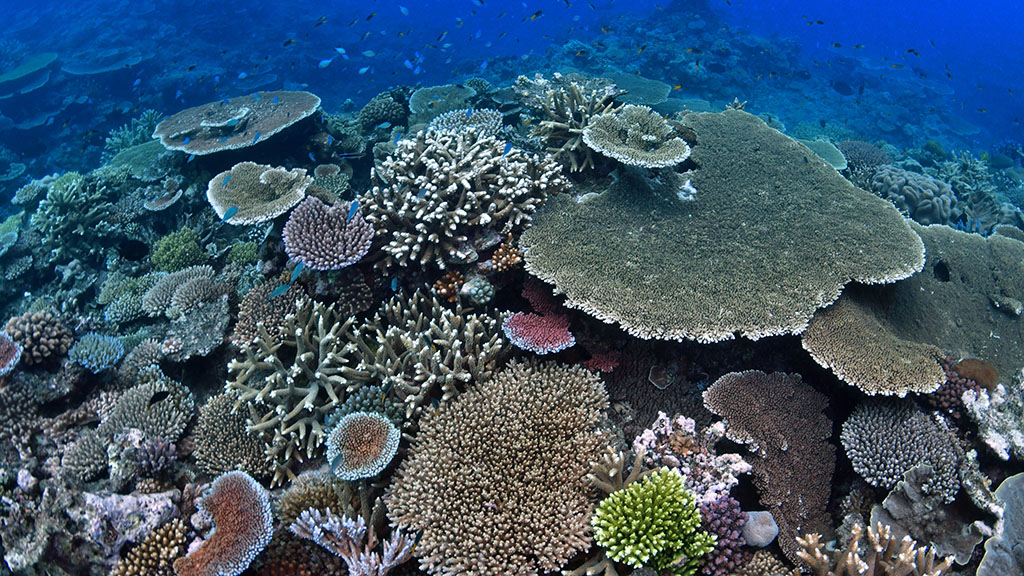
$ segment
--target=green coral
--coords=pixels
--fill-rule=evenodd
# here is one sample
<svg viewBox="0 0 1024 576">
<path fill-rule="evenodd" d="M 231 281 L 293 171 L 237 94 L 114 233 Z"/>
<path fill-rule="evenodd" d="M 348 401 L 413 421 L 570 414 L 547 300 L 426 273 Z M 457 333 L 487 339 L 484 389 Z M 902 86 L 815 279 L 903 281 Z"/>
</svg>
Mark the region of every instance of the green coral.
<svg viewBox="0 0 1024 576">
<path fill-rule="evenodd" d="M 701 529 L 701 517 L 693 494 L 685 488 L 682 476 L 677 469 L 661 468 L 643 479 L 611 494 L 599 504 L 592 520 L 596 542 L 607 550 L 608 558 L 637 568 L 648 567 L 660 572 L 666 570 L 674 574 L 688 576 L 694 574 L 703 565 L 702 558 L 714 548 L 716 537 Z"/>
<path fill-rule="evenodd" d="M 233 263 L 246 265 L 259 263 L 259 246 L 254 242 L 240 242 L 231 246 L 226 258 L 227 263 Z"/>
<path fill-rule="evenodd" d="M 181 270 L 190 266 L 204 264 L 209 259 L 199 243 L 199 234 L 190 228 L 184 226 L 183 228 L 162 238 L 155 243 L 151 256 L 151 261 L 155 270 L 170 272 Z"/>
<path fill-rule="evenodd" d="M 157 124 L 162 120 L 162 113 L 152 109 L 147 109 L 142 112 L 138 118 L 133 118 L 129 123 L 111 131 L 105 142 L 104 150 L 102 154 L 102 161 L 107 162 L 119 153 L 134 146 L 148 142 L 153 139 L 153 133 Z"/>
</svg>

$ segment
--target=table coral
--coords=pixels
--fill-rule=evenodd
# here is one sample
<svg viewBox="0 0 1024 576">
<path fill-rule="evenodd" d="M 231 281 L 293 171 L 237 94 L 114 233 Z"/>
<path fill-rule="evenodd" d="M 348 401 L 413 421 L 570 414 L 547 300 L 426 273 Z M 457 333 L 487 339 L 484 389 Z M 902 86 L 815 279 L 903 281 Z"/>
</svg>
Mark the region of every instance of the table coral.
<svg viewBox="0 0 1024 576">
<path fill-rule="evenodd" d="M 591 118 L 583 132 L 583 139 L 586 145 L 602 154 L 627 165 L 649 168 L 671 167 L 684 161 L 690 156 L 690 148 L 685 141 L 675 135 L 672 126 L 659 114 L 645 106 L 626 105 L 613 112 L 608 112 Z"/>
<path fill-rule="evenodd" d="M 218 174 L 209 181 L 207 192 L 207 199 L 220 218 L 224 218 L 227 223 L 235 225 L 249 225 L 271 220 L 286 212 L 301 201 L 306 196 L 306 190 L 314 179 L 306 174 L 306 170 L 299 168 L 289 170 L 246 161 L 235 165 L 232 169 Z M 230 209 L 234 214 L 228 215 Z"/>
</svg>

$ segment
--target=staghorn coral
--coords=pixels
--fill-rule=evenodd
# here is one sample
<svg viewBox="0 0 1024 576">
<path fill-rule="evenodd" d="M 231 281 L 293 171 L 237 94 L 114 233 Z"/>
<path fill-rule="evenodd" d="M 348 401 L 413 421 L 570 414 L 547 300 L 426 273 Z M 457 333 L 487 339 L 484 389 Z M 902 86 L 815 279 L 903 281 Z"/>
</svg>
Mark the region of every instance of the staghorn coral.
<svg viewBox="0 0 1024 576">
<path fill-rule="evenodd" d="M 85 430 L 78 439 L 66 448 L 61 459 L 61 468 L 72 477 L 84 482 L 92 481 L 102 476 L 107 471 L 108 460 L 105 440 L 92 430 Z"/>
<path fill-rule="evenodd" d="M 938 224 L 951 225 L 961 219 L 965 209 L 960 203 L 952 189 L 944 182 L 926 175 L 910 172 L 894 166 L 886 165 L 876 169 L 869 183 L 869 190 L 893 203 L 901 212 L 923 225 Z"/>
<path fill-rule="evenodd" d="M 325 441 L 327 459 L 335 475 L 342 479 L 350 481 L 377 476 L 388 466 L 397 452 L 402 433 L 389 418 L 376 412 L 363 412 L 355 411 L 336 419 L 328 433 Z"/>
<path fill-rule="evenodd" d="M 313 178 L 306 175 L 306 170 L 298 168 L 288 170 L 246 161 L 234 165 L 230 170 L 220 173 L 210 180 L 207 191 L 207 199 L 219 217 L 229 224 L 238 225 L 251 225 L 271 220 L 285 213 L 304 198 Z M 233 211 L 233 215 L 228 215 L 229 210 Z"/>
<path fill-rule="evenodd" d="M 187 154 L 204 155 L 226 150 L 245 148 L 271 137 L 279 132 L 313 114 L 320 107 L 320 98 L 308 92 L 294 91 L 268 91 L 222 100 L 183 110 L 161 121 L 154 129 L 152 137 L 158 138 L 167 150 L 179 150 Z"/>
<path fill-rule="evenodd" d="M 70 359 L 95 374 L 99 373 L 115 366 L 125 353 L 124 345 L 115 337 L 93 333 L 87 333 L 79 338 L 72 347 L 69 352 Z"/>
<path fill-rule="evenodd" d="M 714 382 L 704 393 L 704 402 L 708 409 L 727 420 L 727 437 L 737 442 L 751 445 L 760 456 L 751 463 L 761 504 L 771 511 L 779 527 L 779 544 L 789 558 L 796 562 L 798 549 L 794 539 L 797 535 L 810 532 L 830 533 L 832 526 L 825 508 L 828 502 L 835 463 L 835 448 L 826 441 L 831 434 L 832 423 L 824 413 L 828 405 L 828 399 L 803 382 L 800 375 L 751 371 L 728 373 Z"/>
<path fill-rule="evenodd" d="M 614 99 L 619 92 L 602 86 L 596 86 L 590 89 L 570 81 L 567 85 L 548 90 L 544 94 L 541 107 L 547 117 L 536 125 L 530 135 L 542 138 L 548 152 L 552 154 L 554 159 L 568 165 L 571 172 L 578 172 L 594 167 L 592 150 L 584 141 L 584 130 L 593 118 L 616 111 Z"/>
<path fill-rule="evenodd" d="M 701 516 L 693 494 L 685 488 L 682 476 L 678 470 L 663 468 L 611 494 L 600 502 L 591 521 L 595 531 L 595 542 L 606 549 L 609 558 L 636 568 L 649 567 L 659 572 L 665 571 L 684 576 L 692 576 L 703 566 L 703 557 L 713 550 L 716 538 L 701 528 Z"/>
<path fill-rule="evenodd" d="M 186 268 L 206 263 L 209 258 L 199 243 L 200 239 L 195 230 L 187 227 L 182 228 L 157 240 L 153 247 L 150 257 L 154 269 L 158 271 L 173 272 Z"/>
<path fill-rule="evenodd" d="M 9 319 L 4 328 L 5 332 L 22 347 L 23 351 L 21 359 L 25 365 L 32 366 L 51 363 L 58 360 L 66 354 L 74 342 L 73 334 L 52 311 L 47 310 L 35 312 L 27 312 Z"/>
<path fill-rule="evenodd" d="M 909 392 L 926 393 L 935 391 L 946 379 L 941 363 L 943 356 L 941 349 L 934 346 L 900 338 L 885 327 L 879 319 L 864 305 L 849 297 L 840 297 L 835 303 L 816 312 L 801 337 L 801 344 L 818 364 L 830 370 L 840 379 L 855 386 L 868 395 L 892 395 L 903 397 Z"/>
<path fill-rule="evenodd" d="M 389 390 L 404 406 L 407 419 L 420 415 L 431 396 L 440 393 L 442 402 L 454 397 L 465 387 L 472 383 L 485 381 L 491 376 L 504 352 L 504 344 L 497 319 L 484 313 L 470 313 L 459 304 L 453 309 L 444 308 L 437 299 L 421 290 L 409 296 L 400 293 L 381 306 L 372 319 L 352 331 L 350 348 L 355 352 L 356 365 L 342 368 L 342 374 L 352 384 L 378 384 Z"/>
<path fill-rule="evenodd" d="M 623 164 L 648 168 L 661 168 L 675 166 L 690 157 L 690 148 L 685 141 L 675 135 L 672 126 L 659 114 L 645 106 L 626 105 L 612 112 L 606 112 L 590 119 L 583 131 L 583 140 L 588 147 Z"/>
<path fill-rule="evenodd" d="M 820 534 L 812 533 L 796 539 L 801 549 L 799 553 L 801 559 L 808 565 L 815 576 L 855 576 L 866 574 L 881 576 L 943 576 L 953 563 L 948 557 L 936 563 L 936 551 L 930 547 L 918 548 L 915 541 L 895 537 L 888 526 L 878 524 L 876 528 L 865 528 L 859 524 L 855 524 L 850 538 L 842 549 L 828 550 Z M 866 535 L 868 545 L 861 548 L 861 540 Z"/>
<path fill-rule="evenodd" d="M 307 509 L 289 527 L 292 533 L 302 538 L 310 540 L 343 559 L 351 576 L 386 576 L 393 568 L 406 562 L 412 557 L 417 539 L 397 528 L 392 534 L 390 539 L 384 542 L 380 554 L 373 551 L 377 544 L 377 538 L 372 526 L 368 528 L 362 516 L 352 517 L 334 514 L 329 509 L 325 512 L 315 509 Z"/>
<path fill-rule="evenodd" d="M 97 238 L 107 233 L 99 227 L 111 215 L 112 203 L 116 198 L 116 192 L 103 179 L 90 175 L 86 177 L 72 171 L 47 183 L 46 194 L 30 219 L 30 228 L 41 236 L 40 245 L 50 263 L 65 263 L 74 259 L 94 256 L 97 250 Z"/>
<path fill-rule="evenodd" d="M 682 123 L 695 131 L 700 144 L 692 151 L 699 168 L 687 174 L 699 193 L 682 203 L 678 195 L 689 190 L 679 175 L 667 174 L 644 178 L 632 171 L 621 171 L 616 181 L 599 195 L 587 195 L 579 200 L 563 195 L 552 198 L 520 238 L 528 272 L 550 283 L 567 296 L 567 305 L 610 323 L 616 322 L 635 337 L 715 342 L 741 335 L 751 338 L 802 332 L 816 310 L 837 299 L 847 282 L 886 283 L 907 277 L 921 269 L 924 260 L 922 243 L 901 216 L 887 203 L 852 186 L 829 166 L 805 165 L 803 147 L 745 112 L 731 110 L 716 114 L 688 114 Z"/>
<path fill-rule="evenodd" d="M 212 484 L 208 492 L 198 501 L 197 508 L 212 518 L 216 528 L 200 546 L 185 557 L 173 561 L 173 567 L 177 576 L 236 576 L 244 571 L 270 541 L 273 533 L 273 518 L 267 491 L 256 481 L 242 471 L 232 471 L 219 476 Z"/>
<path fill-rule="evenodd" d="M 200 409 L 194 432 L 194 456 L 199 467 L 206 473 L 217 475 L 233 470 L 240 470 L 257 478 L 268 477 L 272 471 L 271 467 L 264 454 L 264 445 L 261 439 L 248 431 L 245 417 L 233 411 L 235 400 L 232 394 L 222 393 L 210 397 Z"/>
<path fill-rule="evenodd" d="M 275 466 L 273 484 L 280 484 L 294 475 L 291 469 L 296 464 L 322 455 L 325 437 L 324 417 L 342 402 L 348 382 L 342 375 L 341 339 L 355 320 L 352 316 L 345 320 L 339 318 L 333 305 L 328 307 L 318 302 L 299 301 L 293 313 L 287 316 L 277 339 L 271 337 L 264 326 L 257 325 L 257 337 L 248 345 L 242 347 L 243 358 L 233 360 L 228 364 L 229 378 L 224 389 L 235 396 L 235 410 L 247 416 L 250 432 L 266 435 L 266 456 Z"/>
<path fill-rule="evenodd" d="M 428 128 L 440 133 L 449 132 L 457 132 L 467 130 L 474 130 L 484 136 L 498 136 L 502 131 L 503 116 L 500 111 L 492 109 L 474 109 L 470 108 L 453 110 L 439 115 L 429 122 Z"/>
<path fill-rule="evenodd" d="M 374 229 L 364 216 L 358 206 L 348 202 L 328 206 L 315 197 L 308 197 L 291 212 L 283 230 L 283 238 L 285 251 L 291 259 L 315 270 L 338 270 L 359 261 L 369 250 L 374 234 Z"/>
<path fill-rule="evenodd" d="M 570 185 L 561 174 L 559 166 L 548 157 L 532 156 L 514 148 L 506 153 L 500 140 L 471 131 L 456 133 L 442 133 L 427 131 L 399 141 L 395 152 L 373 171 L 375 187 L 360 198 L 360 204 L 366 207 L 368 219 L 373 225 L 384 256 L 377 266 L 384 268 L 433 265 L 443 269 L 454 263 L 471 263 L 479 257 L 471 243 L 476 236 L 495 231 L 504 234 L 520 231 L 530 223 L 532 216 L 549 195 L 558 193 Z"/>
<path fill-rule="evenodd" d="M 533 574 L 557 570 L 575 553 L 589 547 L 588 522 L 591 510 L 586 475 L 601 449 L 601 436 L 593 430 L 608 401 L 599 378 L 579 367 L 512 363 L 489 380 L 472 387 L 421 420 L 419 433 L 407 459 L 402 462 L 385 500 L 393 527 L 422 532 L 416 550 L 421 566 L 432 574 L 472 576 L 486 574 Z M 542 458 L 525 455 L 543 454 Z"/>
<path fill-rule="evenodd" d="M 958 473 L 961 457 L 953 436 L 939 420 L 934 419 L 907 402 L 882 401 L 860 403 L 843 425 L 840 440 L 856 472 L 871 485 L 891 490 L 908 470 L 920 464 L 930 465 L 934 470 L 934 483 L 921 487 L 928 493 L 940 495 L 947 503 L 953 500 L 960 488 Z"/>
</svg>

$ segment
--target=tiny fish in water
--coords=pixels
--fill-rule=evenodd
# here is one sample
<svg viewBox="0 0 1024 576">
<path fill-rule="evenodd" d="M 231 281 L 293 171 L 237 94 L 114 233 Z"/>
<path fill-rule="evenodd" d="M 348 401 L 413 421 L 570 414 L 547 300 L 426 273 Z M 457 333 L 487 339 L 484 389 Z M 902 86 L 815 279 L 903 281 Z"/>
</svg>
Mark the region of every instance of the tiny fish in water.
<svg viewBox="0 0 1024 576">
<path fill-rule="evenodd" d="M 503 155 L 504 156 L 508 154 L 509 153 L 513 146 L 511 142 L 506 142 L 502 156 Z"/>
<path fill-rule="evenodd" d="M 376 16 L 377 12 L 373 12 L 367 16 L 365 20 L 368 21 L 369 21 Z"/>
<path fill-rule="evenodd" d="M 293 38 L 290 38 L 284 42 L 282 46 L 287 47 L 295 43 L 297 41 Z"/>
<path fill-rule="evenodd" d="M 534 21 L 535 20 L 543 15 L 543 11 L 539 10 L 529 16 L 522 19 L 522 22 L 530 21 Z"/>
<path fill-rule="evenodd" d="M 359 203 L 357 199 L 350 204 L 346 220 L 347 221 L 351 220 L 356 213 L 359 207 Z"/>
<path fill-rule="evenodd" d="M 853 49 L 857 50 L 862 49 L 865 47 L 863 44 L 858 44 L 853 46 Z"/>
<path fill-rule="evenodd" d="M 269 294 L 267 298 L 270 299 L 280 296 L 286 293 L 291 285 L 289 284 L 284 284 L 277 287 Z"/>
<path fill-rule="evenodd" d="M 292 273 L 290 283 L 294 283 L 301 273 L 304 268 L 305 264 L 303 262 L 299 262 L 295 267 Z"/>
<path fill-rule="evenodd" d="M 334 58 L 330 58 L 321 60 L 318 64 L 318 69 L 323 69 L 327 67 L 333 62 Z"/>
<path fill-rule="evenodd" d="M 195 156 L 195 154 L 193 153 L 189 155 L 187 159 L 187 163 L 189 163 L 194 160 Z"/>
<path fill-rule="evenodd" d="M 313 152 L 309 152 L 308 155 L 311 161 L 315 163 L 316 161 L 315 154 L 314 156 Z"/>
<path fill-rule="evenodd" d="M 402 138 L 403 134 L 402 132 L 398 132 L 395 137 L 393 143 L 393 145 L 397 145 L 398 141 Z"/>
<path fill-rule="evenodd" d="M 332 135 L 328 135 L 327 142 L 328 147 L 330 147 L 332 145 L 333 141 L 333 137 Z"/>
<path fill-rule="evenodd" d="M 224 179 L 222 183 L 222 186 L 226 187 L 231 178 L 232 175 L 231 174 L 227 174 Z"/>
<path fill-rule="evenodd" d="M 472 108 L 468 108 L 466 112 L 466 116 L 464 116 L 468 119 L 471 117 L 473 110 Z"/>
<path fill-rule="evenodd" d="M 317 21 L 314 26 L 314 27 L 318 27 L 322 25 L 327 23 L 327 16 L 321 16 Z"/>
<path fill-rule="evenodd" d="M 188 67 L 187 66 L 186 71 L 192 71 L 196 69 L 196 65 L 192 65 Z"/>
<path fill-rule="evenodd" d="M 183 143 L 187 145 L 190 141 L 190 137 L 189 136 L 185 136 Z"/>
<path fill-rule="evenodd" d="M 804 155 L 803 160 L 805 164 L 805 165 L 809 164 L 809 161 L 807 157 L 805 156 Z"/>
<path fill-rule="evenodd" d="M 904 52 L 907 53 L 912 54 L 918 57 L 920 57 L 920 53 L 915 49 L 911 48 L 912 49 L 908 49 Z"/>
<path fill-rule="evenodd" d="M 223 223 L 230 219 L 238 212 L 239 208 L 238 206 L 232 206 L 227 209 L 224 214 L 220 221 Z"/>
<path fill-rule="evenodd" d="M 409 15 L 409 11 L 407 7 L 399 5 L 399 9 L 402 15 L 407 16 Z"/>
<path fill-rule="evenodd" d="M 257 102 L 261 101 L 261 98 L 258 93 L 253 93 L 252 98 L 253 96 L 254 101 L 258 101 Z"/>
<path fill-rule="evenodd" d="M 363 67 L 358 70 L 358 75 L 362 75 L 371 70 L 373 68 L 368 66 L 367 67 Z"/>
<path fill-rule="evenodd" d="M 372 50 L 366 50 L 362 52 L 362 55 L 366 57 L 374 57 L 376 53 Z"/>
<path fill-rule="evenodd" d="M 260 137 L 261 133 L 260 131 L 257 131 L 255 134 L 252 142 L 255 143 L 257 142 Z"/>
<path fill-rule="evenodd" d="M 838 49 L 838 48 L 842 48 L 842 46 L 841 44 L 837 42 L 833 42 L 832 44 L 831 42 L 831 46 Z"/>
<path fill-rule="evenodd" d="M 399 278 L 395 277 L 391 280 L 390 286 L 392 291 L 397 291 L 399 283 L 398 279 Z"/>
</svg>

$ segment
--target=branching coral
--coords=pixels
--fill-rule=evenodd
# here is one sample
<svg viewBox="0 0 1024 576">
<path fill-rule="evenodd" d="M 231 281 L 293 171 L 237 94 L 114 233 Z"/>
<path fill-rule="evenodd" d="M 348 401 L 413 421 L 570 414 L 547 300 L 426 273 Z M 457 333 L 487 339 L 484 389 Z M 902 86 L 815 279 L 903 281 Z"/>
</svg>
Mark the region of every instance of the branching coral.
<svg viewBox="0 0 1024 576">
<path fill-rule="evenodd" d="M 357 206 L 347 202 L 330 206 L 313 197 L 309 197 L 297 206 L 290 214 L 283 231 L 285 250 L 290 258 L 314 270 L 336 270 L 349 266 L 360 259 L 368 252 L 375 232 Z"/>
<path fill-rule="evenodd" d="M 236 396 L 235 409 L 248 416 L 251 431 L 266 435 L 266 456 L 275 464 L 274 483 L 279 484 L 294 474 L 291 469 L 295 464 L 322 455 L 325 436 L 324 416 L 342 402 L 347 382 L 341 373 L 342 358 L 339 354 L 342 334 L 349 329 L 354 319 L 340 320 L 334 309 L 317 302 L 304 301 L 297 304 L 295 312 L 287 317 L 279 338 L 272 337 L 264 326 L 257 325 L 257 336 L 250 345 L 242 346 L 243 358 L 232 360 L 227 367 L 231 376 L 225 389 Z"/>
<path fill-rule="evenodd" d="M 702 559 L 714 548 L 716 538 L 701 528 L 701 517 L 693 494 L 685 488 L 682 476 L 678 470 L 662 468 L 602 500 L 596 510 L 592 521 L 595 531 L 595 541 L 607 550 L 608 557 L 636 568 L 647 567 L 685 576 L 694 575 L 703 565 Z"/>
<path fill-rule="evenodd" d="M 533 214 L 549 196 L 563 190 L 570 185 L 560 172 L 560 166 L 548 157 L 532 156 L 516 149 L 506 151 L 502 141 L 470 131 L 455 133 L 428 131 L 400 140 L 394 153 L 373 171 L 376 186 L 360 199 L 374 228 L 384 255 L 378 266 L 385 268 L 433 265 L 443 269 L 454 263 L 470 263 L 478 258 L 473 242 L 478 237 L 495 231 L 504 234 L 520 231 L 530 223 Z"/>
<path fill-rule="evenodd" d="M 444 113 L 434 118 L 429 124 L 429 128 L 441 132 L 456 132 L 468 130 L 475 130 L 485 136 L 498 136 L 502 129 L 503 117 L 500 111 L 492 109 L 460 109 Z"/>
<path fill-rule="evenodd" d="M 423 533 L 415 550 L 422 566 L 434 575 L 535 574 L 559 569 L 572 555 L 589 545 L 588 524 L 591 508 L 586 477 L 591 461 L 599 456 L 602 440 L 594 428 L 608 401 L 599 378 L 580 368 L 513 363 L 486 382 L 474 386 L 421 419 L 420 432 L 406 460 L 401 465 L 386 501 L 392 525 Z"/>
<path fill-rule="evenodd" d="M 342 374 L 351 383 L 378 384 L 390 390 L 405 406 L 407 418 L 420 414 L 432 395 L 439 392 L 443 401 L 450 399 L 472 382 L 481 382 L 490 377 L 504 351 L 504 343 L 499 327 L 499 320 L 484 313 L 470 313 L 458 304 L 453 310 L 442 306 L 438 300 L 418 290 L 410 296 L 399 294 L 383 305 L 373 318 L 354 331 L 349 347 L 354 351 L 358 364 L 342 368 Z"/>
<path fill-rule="evenodd" d="M 373 552 L 378 542 L 372 526 L 368 528 L 362 517 L 339 516 L 328 510 L 324 512 L 314 509 L 307 509 L 290 525 L 290 530 L 296 535 L 314 542 L 343 559 L 351 576 L 385 576 L 395 567 L 409 560 L 412 556 L 417 540 L 397 528 L 390 539 L 384 542 L 380 553 Z"/>
<path fill-rule="evenodd" d="M 685 141 L 674 135 L 674 130 L 662 116 L 645 106 L 626 105 L 616 111 L 601 114 L 591 119 L 583 131 L 583 139 L 587 146 L 624 164 L 649 168 L 671 167 L 687 159 L 690 155 L 690 148 Z"/>
<path fill-rule="evenodd" d="M 241 470 L 258 478 L 268 476 L 271 470 L 264 453 L 264 445 L 260 437 L 248 431 L 245 416 L 233 412 L 234 398 L 231 394 L 221 393 L 210 398 L 200 409 L 194 432 L 194 454 L 197 463 L 202 470 L 211 474 L 220 474 L 233 470 Z"/>
<path fill-rule="evenodd" d="M 916 543 L 908 538 L 902 539 L 893 536 L 888 526 L 879 524 L 876 528 L 864 528 L 859 524 L 854 526 L 852 536 L 843 549 L 828 551 L 820 534 L 812 533 L 796 539 L 801 548 L 799 557 L 809 565 L 814 576 L 856 576 L 864 574 L 874 574 L 880 576 L 942 576 L 950 567 L 953 561 L 949 558 L 936 562 L 936 552 L 929 547 L 917 548 Z M 861 549 L 861 538 L 866 535 L 868 545 Z"/>
<path fill-rule="evenodd" d="M 594 88 L 587 90 L 575 82 L 569 82 L 567 86 L 550 89 L 544 94 L 543 107 L 547 119 L 538 123 L 531 135 L 540 137 L 544 141 L 547 151 L 553 155 L 554 159 L 568 164 L 571 172 L 579 172 L 594 166 L 592 150 L 584 141 L 584 130 L 593 118 L 617 110 L 614 100 L 618 92 L 614 90 Z"/>
</svg>

